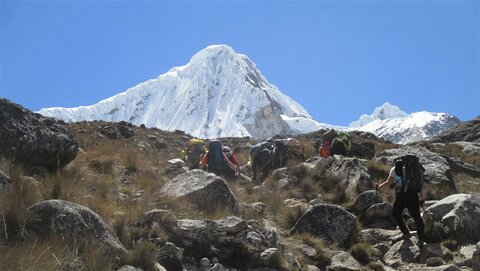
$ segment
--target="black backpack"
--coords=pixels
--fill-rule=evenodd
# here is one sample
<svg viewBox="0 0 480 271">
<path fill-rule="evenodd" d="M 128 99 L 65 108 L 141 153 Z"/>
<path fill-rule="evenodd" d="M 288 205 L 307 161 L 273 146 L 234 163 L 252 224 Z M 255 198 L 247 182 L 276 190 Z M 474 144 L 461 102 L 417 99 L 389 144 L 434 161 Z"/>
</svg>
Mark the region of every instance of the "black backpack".
<svg viewBox="0 0 480 271">
<path fill-rule="evenodd" d="M 424 173 L 425 169 L 419 161 L 419 158 L 413 155 L 406 155 L 396 159 L 395 166 L 395 174 L 400 177 L 400 183 L 397 183 L 397 187 L 396 189 L 397 193 L 417 193 L 421 191 L 424 181 Z"/>
<path fill-rule="evenodd" d="M 208 149 L 208 167 L 209 171 L 213 172 L 218 173 L 222 172 L 224 168 L 224 160 L 222 148 L 222 143 L 217 140 L 213 140 L 209 142 Z"/>
</svg>

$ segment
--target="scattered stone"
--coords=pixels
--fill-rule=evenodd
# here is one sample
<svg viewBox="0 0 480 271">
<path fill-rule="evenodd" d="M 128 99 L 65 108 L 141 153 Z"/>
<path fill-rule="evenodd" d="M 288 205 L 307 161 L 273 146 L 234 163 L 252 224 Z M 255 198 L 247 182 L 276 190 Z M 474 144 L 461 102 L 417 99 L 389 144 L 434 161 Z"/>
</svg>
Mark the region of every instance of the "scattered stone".
<svg viewBox="0 0 480 271">
<path fill-rule="evenodd" d="M 348 253 L 343 251 L 336 254 L 332 257 L 330 265 L 325 269 L 328 271 L 355 271 L 362 270 L 362 265 L 354 258 Z"/>
<path fill-rule="evenodd" d="M 11 178 L 4 172 L 0 170 L 0 193 L 3 193 L 11 191 Z"/>
</svg>

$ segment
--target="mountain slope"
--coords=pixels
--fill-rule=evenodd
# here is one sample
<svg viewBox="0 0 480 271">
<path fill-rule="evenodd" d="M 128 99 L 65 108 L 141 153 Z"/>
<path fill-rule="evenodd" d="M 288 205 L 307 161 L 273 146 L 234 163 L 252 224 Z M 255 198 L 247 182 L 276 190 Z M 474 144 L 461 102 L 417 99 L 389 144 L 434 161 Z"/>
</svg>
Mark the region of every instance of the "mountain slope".
<svg viewBox="0 0 480 271">
<path fill-rule="evenodd" d="M 349 130 L 359 130 L 373 133 L 377 136 L 382 137 L 395 143 L 405 144 L 428 139 L 440 133 L 441 132 L 457 125 L 461 122 L 459 119 L 446 113 L 417 112 L 408 114 L 401 110 L 396 106 L 386 103 L 383 106 L 377 107 L 371 115 L 362 115 L 360 119 L 350 124 Z"/>
<path fill-rule="evenodd" d="M 86 120 L 127 121 L 137 125 L 144 124 L 148 127 L 155 127 L 165 130 L 183 130 L 197 137 L 208 138 L 236 136 L 248 136 L 263 138 L 279 134 L 287 134 L 293 132 L 304 132 L 324 126 L 316 123 L 303 107 L 279 91 L 274 85 L 270 84 L 246 55 L 238 54 L 230 47 L 225 45 L 211 45 L 193 56 L 188 64 L 173 68 L 165 74 L 131 88 L 124 92 L 90 106 L 82 106 L 74 108 L 48 108 L 38 111 L 44 115 L 59 118 L 69 122 Z M 306 120 L 315 125 L 306 127 L 295 125 L 299 118 L 303 124 Z"/>
</svg>

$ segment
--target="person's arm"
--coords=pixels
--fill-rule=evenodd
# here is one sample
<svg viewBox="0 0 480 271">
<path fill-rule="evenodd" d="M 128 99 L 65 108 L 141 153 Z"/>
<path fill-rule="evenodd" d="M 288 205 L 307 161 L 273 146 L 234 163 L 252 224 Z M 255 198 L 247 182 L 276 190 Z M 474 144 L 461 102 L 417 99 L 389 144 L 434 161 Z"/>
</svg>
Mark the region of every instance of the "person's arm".
<svg viewBox="0 0 480 271">
<path fill-rule="evenodd" d="M 379 184 L 377 182 L 378 188 L 377 186 L 378 190 L 385 188 L 383 187 L 390 187 L 392 183 L 393 183 L 395 179 L 395 175 L 391 173 L 395 171 L 394 170 L 393 167 L 388 177 L 383 183 Z"/>
<path fill-rule="evenodd" d="M 199 165 L 200 169 L 203 169 L 206 165 L 208 161 L 208 152 L 204 155 L 203 155 L 202 159 L 200 161 Z"/>
</svg>

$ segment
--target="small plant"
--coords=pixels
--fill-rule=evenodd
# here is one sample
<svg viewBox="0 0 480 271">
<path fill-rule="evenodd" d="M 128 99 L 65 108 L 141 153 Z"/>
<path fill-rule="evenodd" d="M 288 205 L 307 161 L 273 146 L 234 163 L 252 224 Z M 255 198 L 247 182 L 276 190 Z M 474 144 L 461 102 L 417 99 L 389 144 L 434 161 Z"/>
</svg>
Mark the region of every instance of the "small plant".
<svg viewBox="0 0 480 271">
<path fill-rule="evenodd" d="M 385 271 L 384 265 L 377 261 L 376 262 L 372 262 L 368 264 L 368 268 L 369 267 L 374 271 Z"/>
<path fill-rule="evenodd" d="M 361 224 L 357 221 L 352 229 L 350 234 L 345 242 L 344 241 L 343 247 L 347 248 L 351 248 L 354 244 L 358 243 L 360 235 L 362 228 Z"/>
<path fill-rule="evenodd" d="M 447 248 L 451 251 L 457 251 L 460 247 L 460 245 L 456 240 L 452 239 L 448 239 L 444 241 L 443 240 L 442 245 Z"/>
<path fill-rule="evenodd" d="M 94 159 L 88 162 L 88 167 L 96 172 L 96 173 L 101 174 L 111 174 L 113 171 L 114 160 L 104 160 Z"/>
<path fill-rule="evenodd" d="M 124 264 L 128 264 L 137 267 L 141 268 L 147 271 L 155 270 L 156 256 L 156 247 L 153 243 L 149 241 L 144 240 L 136 243 L 133 247 L 128 253 L 123 260 Z"/>
<path fill-rule="evenodd" d="M 369 263 L 370 263 L 371 260 L 373 255 L 373 249 L 370 244 L 366 243 L 358 243 L 353 245 L 350 249 L 350 253 L 356 260 L 365 265 Z"/>
<path fill-rule="evenodd" d="M 303 213 L 300 207 L 296 207 L 290 208 L 292 207 L 287 207 L 286 206 L 285 211 L 282 212 L 281 217 L 281 222 L 285 229 L 291 229 L 295 224 L 301 216 Z"/>
<path fill-rule="evenodd" d="M 391 167 L 383 164 L 378 163 L 371 161 L 367 161 L 366 165 L 367 167 L 368 172 L 372 178 L 373 182 L 382 182 L 388 177 Z"/>
<path fill-rule="evenodd" d="M 87 270 L 95 271 L 110 270 L 114 270 L 113 266 L 115 261 L 114 257 L 111 251 L 109 251 L 104 245 L 100 245 L 96 242 L 90 241 L 85 244 L 85 247 L 83 253 L 85 264 Z"/>
<path fill-rule="evenodd" d="M 312 234 L 307 233 L 303 233 L 299 235 L 299 239 L 305 244 L 309 246 L 314 248 L 317 253 L 315 260 L 316 261 L 318 266 L 324 268 L 330 264 L 331 260 L 329 253 L 330 249 L 330 246 L 321 238 L 312 235 Z"/>
</svg>

